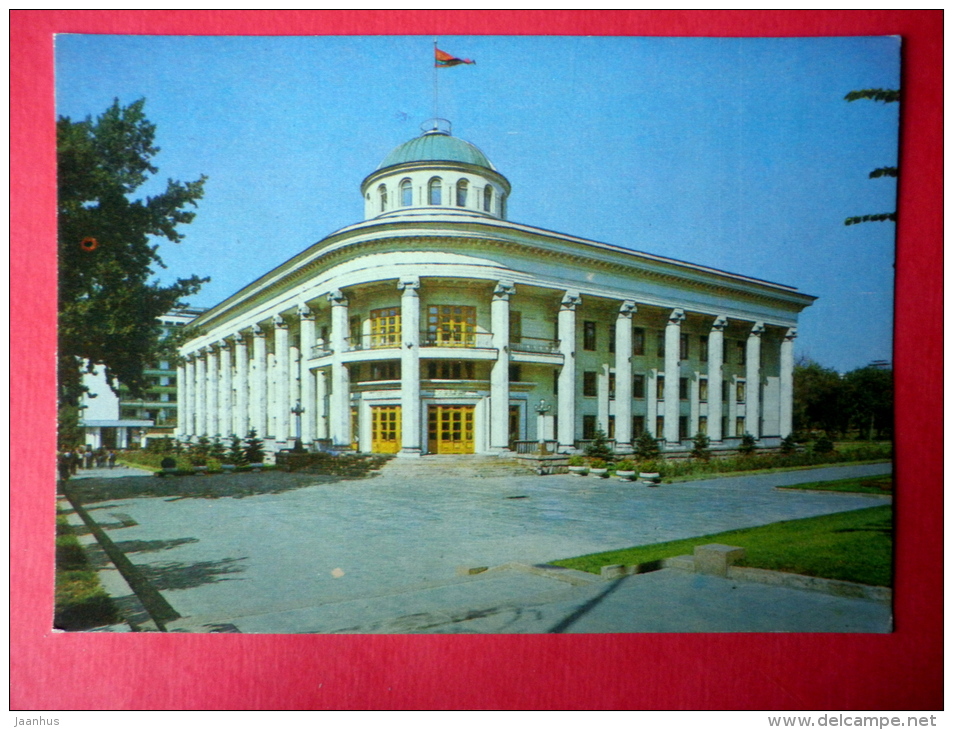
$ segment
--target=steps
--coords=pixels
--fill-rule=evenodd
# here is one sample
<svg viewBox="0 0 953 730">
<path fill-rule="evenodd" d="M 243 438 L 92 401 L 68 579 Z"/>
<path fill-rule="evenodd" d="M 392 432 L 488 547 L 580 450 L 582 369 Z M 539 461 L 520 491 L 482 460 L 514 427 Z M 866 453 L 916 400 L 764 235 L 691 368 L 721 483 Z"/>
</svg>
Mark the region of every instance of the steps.
<svg viewBox="0 0 953 730">
<path fill-rule="evenodd" d="M 536 474 L 534 469 L 518 461 L 514 458 L 491 455 L 426 455 L 419 458 L 411 459 L 396 458 L 389 460 L 381 470 L 382 474 L 395 474 L 405 478 L 414 474 L 429 476 L 445 476 L 455 478 L 473 478 L 531 476 Z"/>
</svg>

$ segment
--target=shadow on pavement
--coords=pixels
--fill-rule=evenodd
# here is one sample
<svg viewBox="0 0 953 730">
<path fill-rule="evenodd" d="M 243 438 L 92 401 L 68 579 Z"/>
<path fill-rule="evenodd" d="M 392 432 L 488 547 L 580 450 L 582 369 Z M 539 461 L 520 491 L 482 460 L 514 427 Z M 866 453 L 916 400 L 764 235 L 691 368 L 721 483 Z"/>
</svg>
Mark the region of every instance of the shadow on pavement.
<svg viewBox="0 0 953 730">
<path fill-rule="evenodd" d="M 237 563 L 247 558 L 228 558 L 216 561 L 205 561 L 188 564 L 179 562 L 140 564 L 137 567 L 142 576 L 157 590 L 182 590 L 225 580 L 233 580 L 237 578 L 222 577 L 245 571 L 245 567 Z"/>
</svg>

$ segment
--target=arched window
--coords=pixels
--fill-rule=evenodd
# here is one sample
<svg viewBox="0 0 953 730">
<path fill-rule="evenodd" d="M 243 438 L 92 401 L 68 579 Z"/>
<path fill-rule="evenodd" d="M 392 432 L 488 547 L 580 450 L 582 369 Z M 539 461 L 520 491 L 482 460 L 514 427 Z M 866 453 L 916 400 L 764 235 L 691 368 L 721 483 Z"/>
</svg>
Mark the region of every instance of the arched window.
<svg viewBox="0 0 953 730">
<path fill-rule="evenodd" d="M 467 180 L 462 179 L 458 181 L 456 188 L 456 205 L 459 207 L 465 207 L 467 203 L 468 184 Z"/>
<path fill-rule="evenodd" d="M 442 180 L 439 178 L 434 178 L 430 180 L 428 187 L 428 193 L 429 205 L 442 205 L 441 191 L 442 187 Z"/>
<path fill-rule="evenodd" d="M 405 179 L 400 184 L 400 189 L 401 207 L 408 207 L 412 206 L 412 185 L 410 179 Z"/>
<path fill-rule="evenodd" d="M 380 201 L 380 212 L 385 212 L 387 208 L 388 198 L 386 186 L 382 185 L 378 188 L 378 190 Z"/>
<path fill-rule="evenodd" d="M 485 212 L 491 212 L 493 197 L 493 190 L 492 186 L 488 185 L 485 188 L 484 195 L 483 208 Z"/>
</svg>

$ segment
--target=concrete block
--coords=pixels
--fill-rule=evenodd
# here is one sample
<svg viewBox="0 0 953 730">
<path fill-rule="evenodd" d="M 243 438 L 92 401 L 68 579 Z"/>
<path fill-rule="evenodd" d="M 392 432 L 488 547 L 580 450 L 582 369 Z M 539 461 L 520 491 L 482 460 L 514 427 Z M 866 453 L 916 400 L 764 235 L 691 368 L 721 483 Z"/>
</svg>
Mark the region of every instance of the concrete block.
<svg viewBox="0 0 953 730">
<path fill-rule="evenodd" d="M 695 572 L 726 577 L 728 566 L 734 564 L 745 557 L 745 549 L 740 547 L 714 543 L 695 547 L 694 556 Z"/>
<path fill-rule="evenodd" d="M 600 575 L 604 580 L 610 580 L 623 577 L 627 574 L 626 567 L 620 564 L 618 565 L 601 566 Z"/>
<path fill-rule="evenodd" d="M 473 575 L 485 572 L 489 569 L 485 566 L 471 567 L 473 566 L 458 566 L 456 569 L 456 574 L 462 576 Z"/>
<path fill-rule="evenodd" d="M 693 572 L 695 571 L 695 558 L 691 555 L 682 555 L 664 559 L 661 561 L 664 568 L 668 568 Z"/>
</svg>

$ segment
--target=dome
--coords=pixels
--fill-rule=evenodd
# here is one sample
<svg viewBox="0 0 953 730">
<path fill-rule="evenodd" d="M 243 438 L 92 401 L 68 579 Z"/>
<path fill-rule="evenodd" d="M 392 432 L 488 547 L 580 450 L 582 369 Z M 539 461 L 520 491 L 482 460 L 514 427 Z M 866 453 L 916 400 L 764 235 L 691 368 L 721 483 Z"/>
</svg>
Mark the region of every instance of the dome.
<svg viewBox="0 0 953 730">
<path fill-rule="evenodd" d="M 440 130 L 432 130 L 395 148 L 379 165 L 378 170 L 401 164 L 417 162 L 442 161 L 456 162 L 483 167 L 495 171 L 496 169 L 480 149 L 472 144 Z"/>
</svg>

